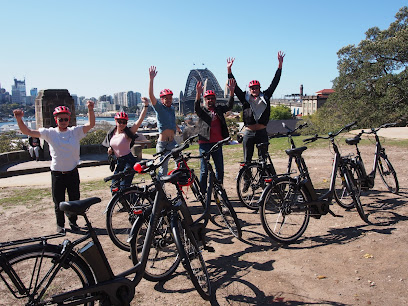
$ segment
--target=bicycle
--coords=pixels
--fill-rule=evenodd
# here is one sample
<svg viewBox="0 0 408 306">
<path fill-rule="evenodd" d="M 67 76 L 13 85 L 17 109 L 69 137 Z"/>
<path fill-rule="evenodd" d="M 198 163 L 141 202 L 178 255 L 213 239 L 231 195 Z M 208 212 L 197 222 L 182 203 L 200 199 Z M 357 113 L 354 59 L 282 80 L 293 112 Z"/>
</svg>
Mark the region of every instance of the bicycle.
<svg viewBox="0 0 408 306">
<path fill-rule="evenodd" d="M 265 152 L 260 154 L 258 159 L 248 164 L 244 162 L 240 164 L 241 169 L 240 169 L 236 178 L 236 185 L 238 197 L 241 203 L 251 210 L 258 210 L 259 206 L 258 202 L 263 191 L 266 186 L 265 181 L 266 178 L 278 178 L 277 174 L 271 158 L 268 152 L 269 141 L 257 145 L 259 152 Z M 305 123 L 292 130 L 283 124 L 283 125 L 288 131 L 287 133 L 283 134 L 278 133 L 268 137 L 270 139 L 280 137 L 288 137 L 291 144 L 291 149 L 296 147 L 292 137 L 297 131 L 308 125 Z M 287 173 L 291 173 L 291 167 L 292 159 L 289 158 Z"/>
<path fill-rule="evenodd" d="M 333 212 L 330 208 L 335 191 L 335 177 L 339 170 L 361 218 L 365 223 L 371 223 L 365 214 L 359 198 L 349 164 L 343 159 L 335 142 L 335 137 L 345 130 L 348 130 L 356 123 L 354 122 L 345 126 L 335 133 L 330 133 L 325 137 L 316 135 L 303 141 L 307 143 L 313 142 L 319 139 L 328 139 L 330 142 L 335 154 L 331 174 L 331 181 L 328 191 L 318 196 L 312 182 L 304 159 L 302 153 L 308 148 L 304 146 L 284 151 L 292 158 L 294 158 L 300 174 L 296 177 L 284 176 L 274 181 L 270 180 L 261 197 L 260 202 L 260 216 L 263 227 L 267 234 L 273 239 L 282 243 L 291 243 L 297 240 L 305 231 L 311 217 L 319 219 L 328 213 L 335 217 L 341 217 Z"/>
<path fill-rule="evenodd" d="M 377 128 L 373 128 L 368 132 L 363 130 L 356 136 L 345 140 L 348 145 L 355 145 L 357 155 L 353 159 L 359 179 L 361 182 L 361 186 L 362 190 L 368 190 L 374 188 L 376 172 L 378 171 L 384 184 L 391 193 L 397 194 L 399 190 L 399 185 L 395 169 L 394 168 L 389 160 L 384 147 L 382 147 L 379 137 L 377 133 L 381 128 L 388 128 L 396 125 L 396 123 L 386 123 Z M 367 173 L 358 146 L 362 134 L 374 134 L 376 144 L 372 169 L 371 173 Z"/>
<path fill-rule="evenodd" d="M 114 275 L 95 230 L 87 217 L 86 212 L 90 206 L 100 202 L 100 198 L 95 197 L 77 201 L 61 202 L 60 209 L 65 212 L 75 213 L 85 219 L 87 231 L 86 235 L 74 241 L 65 240 L 61 245 L 50 244 L 48 241 L 65 235 L 60 234 L 2 243 L 0 245 L 0 276 L 10 293 L 9 297 L 4 297 L 3 303 L 10 305 L 18 299 L 23 300 L 26 305 L 93 305 L 95 301 L 100 301 L 100 305 L 128 305 L 135 295 L 135 288 L 143 276 L 158 219 L 163 209 L 172 211 L 171 218 L 172 234 L 183 263 L 195 287 L 204 299 L 209 299 L 211 295 L 211 285 L 205 263 L 190 226 L 192 222 L 190 213 L 186 207 L 182 194 L 178 194 L 177 198 L 170 200 L 166 196 L 161 184 L 170 183 L 176 185 L 181 178 L 183 172 L 176 172 L 171 175 L 158 179 L 155 175 L 151 175 L 157 191 L 143 248 L 139 261 L 131 268 L 117 275 Z M 161 162 L 147 166 L 146 171 L 154 172 L 168 157 Z M 90 239 L 85 246 L 79 248 L 80 245 Z M 134 240 L 131 240 L 131 250 L 135 245 Z M 171 151 L 175 153 L 182 148 L 178 148 Z M 133 275 L 132 279 L 126 278 Z"/>
<path fill-rule="evenodd" d="M 229 141 L 229 137 L 215 144 L 208 153 L 198 156 L 191 156 L 191 153 L 182 153 L 178 156 L 175 159 L 179 169 L 187 169 L 191 170 L 190 187 L 198 201 L 202 204 L 204 211 L 200 218 L 193 223 L 197 223 L 203 220 L 205 229 L 210 217 L 211 194 L 213 194 L 216 205 L 227 227 L 234 236 L 241 240 L 242 234 L 241 226 L 236 213 L 232 206 L 222 185 L 216 178 L 214 171 L 209 161 L 210 154 L 221 146 Z M 173 249 L 174 243 L 170 234 L 170 225 L 168 221 L 168 212 L 163 211 L 158 223 L 156 233 L 151 250 L 153 253 L 149 258 L 149 264 L 146 269 L 145 278 L 151 281 L 162 281 L 167 280 L 176 269 L 179 263 L 179 258 L 176 257 L 177 253 Z M 139 214 L 132 232 L 135 236 L 136 246 L 132 251 L 131 257 L 136 265 L 139 257 L 139 251 L 143 247 L 145 233 L 147 228 L 147 223 L 151 210 L 146 210 L 143 214 Z M 188 168 L 187 161 L 192 158 L 204 158 L 209 168 L 209 186 L 206 194 L 202 194 L 197 176 L 195 176 L 193 169 Z M 213 251 L 210 247 L 205 246 L 205 249 Z M 204 239 L 198 238 L 205 245 Z M 180 191 L 183 184 L 179 184 Z M 190 139 L 186 140 L 188 144 Z M 196 235 L 201 236 L 202 234 Z"/>
</svg>

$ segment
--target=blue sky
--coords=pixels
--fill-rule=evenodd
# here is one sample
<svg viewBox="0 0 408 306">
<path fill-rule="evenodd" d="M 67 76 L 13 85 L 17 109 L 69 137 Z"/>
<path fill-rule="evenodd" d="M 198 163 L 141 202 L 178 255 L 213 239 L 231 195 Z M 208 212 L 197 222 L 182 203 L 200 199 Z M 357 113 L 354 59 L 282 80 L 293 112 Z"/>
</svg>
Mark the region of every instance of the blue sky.
<svg viewBox="0 0 408 306">
<path fill-rule="evenodd" d="M 265 89 L 271 82 L 278 64 L 277 53 L 280 49 L 286 53 L 281 81 L 273 97 L 280 98 L 287 94 L 298 93 L 302 83 L 306 94 L 312 94 L 324 88 L 331 88 L 333 79 L 337 76 L 337 51 L 346 45 L 359 43 L 365 36 L 365 31 L 371 27 L 388 28 L 398 10 L 408 3 L 399 0 L 379 1 L 356 0 L 332 1 L 308 0 L 276 1 L 272 0 L 256 1 L 225 1 L 221 0 L 195 1 L 135 1 L 72 0 L 68 1 L 42 0 L 22 0 L 16 1 L 0 0 L 0 27 L 1 31 L 0 74 L 0 85 L 10 92 L 14 77 L 21 79 L 26 78 L 27 92 L 33 87 L 40 89 L 63 88 L 79 96 L 92 97 L 130 90 L 148 94 L 148 68 L 152 65 L 157 66 L 158 74 L 155 80 L 155 95 L 163 88 L 171 88 L 176 95 L 184 89 L 189 71 L 195 68 L 207 68 L 212 71 L 223 89 L 227 77 L 226 57 L 236 57 L 233 70 L 239 85 L 243 88 L 253 79 L 258 79 Z"/>
</svg>

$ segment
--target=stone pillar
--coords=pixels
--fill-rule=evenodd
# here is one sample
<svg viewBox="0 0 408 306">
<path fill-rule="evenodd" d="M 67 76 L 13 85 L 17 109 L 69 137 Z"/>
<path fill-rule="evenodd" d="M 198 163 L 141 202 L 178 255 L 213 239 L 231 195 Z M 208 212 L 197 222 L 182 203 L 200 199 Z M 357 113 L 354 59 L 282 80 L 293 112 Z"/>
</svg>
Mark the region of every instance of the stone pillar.
<svg viewBox="0 0 408 306">
<path fill-rule="evenodd" d="M 36 125 L 36 129 L 42 128 L 57 127 L 53 114 L 55 107 L 60 106 L 67 106 L 71 111 L 71 118 L 69 126 L 73 126 L 76 125 L 76 117 L 74 100 L 67 89 L 49 89 L 45 90 L 40 90 L 35 100 L 35 109 Z M 41 138 L 41 145 L 44 150 L 44 159 L 50 159 L 48 144 Z"/>
</svg>

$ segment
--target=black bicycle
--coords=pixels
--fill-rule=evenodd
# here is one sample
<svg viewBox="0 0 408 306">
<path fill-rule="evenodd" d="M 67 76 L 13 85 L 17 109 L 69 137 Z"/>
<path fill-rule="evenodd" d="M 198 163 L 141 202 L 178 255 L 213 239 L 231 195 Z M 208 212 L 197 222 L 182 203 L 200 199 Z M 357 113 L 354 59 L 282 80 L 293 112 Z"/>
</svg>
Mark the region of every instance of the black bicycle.
<svg viewBox="0 0 408 306">
<path fill-rule="evenodd" d="M 178 156 L 173 156 L 176 162 L 178 170 L 182 169 L 190 171 L 190 177 L 186 180 L 178 184 L 179 192 L 182 192 L 182 187 L 188 185 L 204 209 L 202 214 L 193 224 L 203 223 L 200 227 L 202 231 L 206 226 L 210 217 L 211 195 L 213 195 L 218 210 L 225 224 L 232 234 L 239 239 L 243 236 L 240 223 L 236 213 L 226 194 L 225 190 L 222 185 L 217 179 L 209 160 L 210 154 L 221 146 L 229 141 L 229 138 L 216 143 L 207 154 L 192 157 L 190 153 L 181 152 Z M 171 234 L 168 211 L 163 211 L 159 219 L 152 244 L 147 267 L 145 273 L 145 278 L 151 281 L 162 281 L 167 280 L 176 269 L 180 261 Z M 137 247 L 133 248 L 131 255 L 135 265 L 139 259 L 148 225 L 148 221 L 150 217 L 151 209 L 145 209 L 142 214 L 139 214 L 132 232 L 135 237 Z M 198 180 L 194 173 L 193 169 L 189 168 L 187 163 L 190 158 L 204 158 L 209 165 L 209 186 L 206 194 L 201 192 Z M 213 250 L 206 246 L 205 236 L 201 233 L 198 233 L 197 238 L 207 250 Z M 189 143 L 194 137 L 194 136 L 184 142 Z"/>
<path fill-rule="evenodd" d="M 61 245 L 52 245 L 49 241 L 64 234 L 53 235 L 10 242 L 0 243 L 0 276 L 10 293 L 2 292 L 2 303 L 6 305 L 14 305 L 18 299 L 27 305 L 93 305 L 95 301 L 100 301 L 100 305 L 129 305 L 135 294 L 135 288 L 143 276 L 159 216 L 163 210 L 172 211 L 170 221 L 173 238 L 176 244 L 179 254 L 192 282 L 199 293 L 205 299 L 209 299 L 211 295 L 211 284 L 204 260 L 191 228 L 192 219 L 181 192 L 175 199 L 168 199 L 161 185 L 168 183 L 175 185 L 183 176 L 183 172 L 179 171 L 159 179 L 153 173 L 151 176 L 157 190 L 152 210 L 149 226 L 145 238 L 145 242 L 138 263 L 131 268 L 117 275 L 114 275 L 95 231 L 87 217 L 86 212 L 90 206 L 100 202 L 100 198 L 95 197 L 77 201 L 61 202 L 59 207 L 62 211 L 74 213 L 81 216 L 85 219 L 87 231 L 86 235 L 74 241 L 65 240 Z M 144 171 L 153 172 L 164 162 L 169 158 L 167 156 L 164 160 L 156 165 L 152 164 L 147 166 Z M 131 249 L 136 246 L 134 239 L 130 239 Z M 171 151 L 175 154 L 185 148 L 178 148 Z M 128 280 L 129 275 L 134 278 Z"/>
<path fill-rule="evenodd" d="M 262 193 L 266 186 L 265 179 L 278 178 L 277 174 L 271 158 L 268 152 L 269 140 L 268 142 L 257 144 L 258 151 L 264 154 L 260 154 L 258 159 L 253 161 L 249 164 L 243 163 L 240 164 L 241 168 L 238 173 L 236 180 L 236 187 L 239 200 L 248 208 L 252 210 L 258 210 L 259 206 L 258 202 Z M 269 139 L 281 137 L 288 137 L 292 149 L 296 147 L 292 136 L 299 130 L 308 125 L 305 123 L 292 130 L 284 124 L 283 125 L 288 131 L 283 134 L 279 133 L 269 136 Z M 289 158 L 287 170 L 287 174 L 291 172 L 292 158 Z"/>
<path fill-rule="evenodd" d="M 344 127 L 335 133 L 330 133 L 325 137 L 316 135 L 303 141 L 307 143 L 313 142 L 319 139 L 329 139 L 335 154 L 331 176 L 330 189 L 319 197 L 312 183 L 304 158 L 302 154 L 308 147 L 300 147 L 293 149 L 289 149 L 285 151 L 290 157 L 295 159 L 300 174 L 296 177 L 285 176 L 270 182 L 263 192 L 260 201 L 260 216 L 263 227 L 268 235 L 273 239 L 279 242 L 287 243 L 291 243 L 297 240 L 304 232 L 308 225 L 310 217 L 318 218 L 329 213 L 333 216 L 340 217 L 331 211 L 330 207 L 335 191 L 335 177 L 339 170 L 360 216 L 365 222 L 370 223 L 362 207 L 355 183 L 348 163 L 344 161 L 335 142 L 335 137 L 345 130 L 349 130 L 355 123 L 355 122 Z"/>
<path fill-rule="evenodd" d="M 357 154 L 353 159 L 355 164 L 358 177 L 361 182 L 361 186 L 362 190 L 372 189 L 374 185 L 376 173 L 378 171 L 384 184 L 390 192 L 397 194 L 399 190 L 399 185 L 396 172 L 389 159 L 385 151 L 385 149 L 381 144 L 380 139 L 377 133 L 380 129 L 396 126 L 396 123 L 386 123 L 377 128 L 373 128 L 369 131 L 362 130 L 357 136 L 345 140 L 348 145 L 355 145 Z M 358 146 L 362 134 L 373 134 L 376 142 L 372 171 L 367 174 Z"/>
</svg>

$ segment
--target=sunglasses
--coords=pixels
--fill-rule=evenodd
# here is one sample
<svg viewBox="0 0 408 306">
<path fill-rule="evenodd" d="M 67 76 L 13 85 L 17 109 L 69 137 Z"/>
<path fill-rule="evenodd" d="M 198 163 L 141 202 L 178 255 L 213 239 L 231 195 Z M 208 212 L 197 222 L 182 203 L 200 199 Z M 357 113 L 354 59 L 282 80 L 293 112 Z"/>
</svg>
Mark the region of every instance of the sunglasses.
<svg viewBox="0 0 408 306">
<path fill-rule="evenodd" d="M 251 90 L 255 90 L 260 89 L 260 86 L 254 86 L 250 87 Z"/>
<path fill-rule="evenodd" d="M 58 118 L 58 120 L 57 118 L 58 122 L 68 122 L 69 120 L 69 118 Z"/>
<path fill-rule="evenodd" d="M 208 96 L 204 98 L 207 100 L 211 100 L 209 101 L 213 100 L 216 100 L 215 96 Z"/>
<path fill-rule="evenodd" d="M 127 124 L 127 120 L 120 120 L 120 119 L 116 121 L 120 124 Z"/>
</svg>

